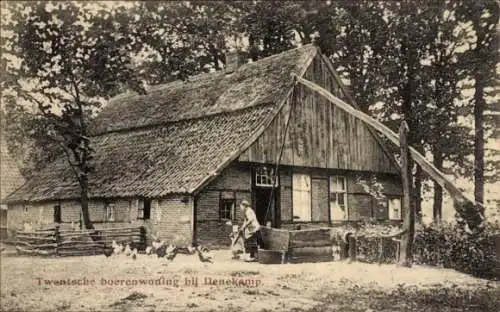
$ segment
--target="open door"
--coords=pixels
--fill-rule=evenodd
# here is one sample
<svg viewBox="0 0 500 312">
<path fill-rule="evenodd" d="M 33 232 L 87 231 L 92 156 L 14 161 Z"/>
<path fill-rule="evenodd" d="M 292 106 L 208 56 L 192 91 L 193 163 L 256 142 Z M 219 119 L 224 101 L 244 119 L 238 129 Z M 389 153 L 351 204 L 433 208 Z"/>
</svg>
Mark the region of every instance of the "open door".
<svg viewBox="0 0 500 312">
<path fill-rule="evenodd" d="M 255 187 L 253 191 L 253 195 L 254 199 L 253 201 L 254 205 L 254 209 L 258 220 L 261 225 L 266 225 L 267 222 L 270 221 L 272 226 L 275 227 L 277 226 L 276 217 L 276 198 L 277 198 L 276 194 L 272 195 L 273 188 L 269 188 Z"/>
<path fill-rule="evenodd" d="M 255 168 L 253 177 L 252 198 L 253 208 L 256 214 L 258 220 L 261 225 L 265 226 L 267 222 L 271 222 L 271 226 L 275 227 L 279 226 L 279 214 L 277 213 L 279 200 L 279 189 L 277 185 L 276 177 L 274 175 L 274 168 L 271 166 L 260 166 Z"/>
</svg>

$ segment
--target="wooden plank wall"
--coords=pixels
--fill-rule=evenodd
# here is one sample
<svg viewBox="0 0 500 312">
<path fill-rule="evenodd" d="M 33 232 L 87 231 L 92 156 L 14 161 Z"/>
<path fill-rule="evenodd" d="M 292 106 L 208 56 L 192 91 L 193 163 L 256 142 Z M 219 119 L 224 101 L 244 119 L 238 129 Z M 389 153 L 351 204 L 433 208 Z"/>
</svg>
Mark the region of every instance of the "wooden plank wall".
<svg viewBox="0 0 500 312">
<path fill-rule="evenodd" d="M 302 85 L 297 85 L 295 90 L 286 102 L 284 107 L 270 126 L 257 140 L 254 144 L 241 155 L 239 161 L 245 161 L 263 163 L 276 163 L 279 157 L 280 149 L 284 138 L 285 142 L 281 164 L 293 166 L 340 169 L 394 173 L 398 172 L 380 145 L 370 132 L 365 124 L 339 109 L 322 97 L 311 91 Z M 340 98 L 345 99 L 338 83 L 328 69 L 322 58 L 317 55 L 303 76 L 307 79 L 316 82 L 329 90 Z M 288 119 L 290 106 L 292 110 L 289 128 L 285 136 L 286 123 Z"/>
</svg>

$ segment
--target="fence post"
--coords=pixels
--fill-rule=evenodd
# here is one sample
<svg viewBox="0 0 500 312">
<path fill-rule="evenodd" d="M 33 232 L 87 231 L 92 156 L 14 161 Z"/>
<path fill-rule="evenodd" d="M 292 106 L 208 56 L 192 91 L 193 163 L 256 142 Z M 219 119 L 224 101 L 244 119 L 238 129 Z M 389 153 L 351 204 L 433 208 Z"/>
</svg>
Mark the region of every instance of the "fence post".
<svg viewBox="0 0 500 312">
<path fill-rule="evenodd" d="M 356 238 L 353 236 L 355 235 L 349 235 L 347 239 L 348 245 L 349 261 L 356 261 L 357 253 Z"/>
<path fill-rule="evenodd" d="M 58 256 L 59 254 L 59 248 L 61 243 L 61 239 L 59 226 L 61 225 L 57 224 L 56 223 L 54 231 L 55 243 L 56 241 L 55 255 Z"/>
<path fill-rule="evenodd" d="M 413 245 L 415 222 L 415 216 L 413 207 L 410 200 L 411 198 L 411 169 L 410 165 L 411 161 L 407 137 L 409 129 L 407 124 L 404 120 L 400 125 L 399 132 L 401 159 L 401 176 L 403 191 L 403 200 L 402 207 L 404 212 L 403 221 L 403 228 L 405 231 L 402 236 L 399 262 L 402 266 L 411 267 L 413 259 Z"/>
<path fill-rule="evenodd" d="M 17 247 L 18 247 L 18 229 L 16 229 L 18 228 L 14 229 L 14 233 L 15 247 L 17 253 L 20 253 Z"/>
</svg>

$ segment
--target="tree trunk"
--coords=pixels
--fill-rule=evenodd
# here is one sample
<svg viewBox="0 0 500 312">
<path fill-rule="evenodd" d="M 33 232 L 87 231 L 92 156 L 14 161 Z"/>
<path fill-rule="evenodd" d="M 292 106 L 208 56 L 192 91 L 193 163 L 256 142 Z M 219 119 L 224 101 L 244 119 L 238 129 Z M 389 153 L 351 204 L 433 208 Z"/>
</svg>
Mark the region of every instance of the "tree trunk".
<svg viewBox="0 0 500 312">
<path fill-rule="evenodd" d="M 83 108 L 83 104 L 80 99 L 78 86 L 75 83 L 75 90 L 76 96 L 75 100 L 78 107 L 78 115 L 80 126 L 80 134 L 79 141 L 81 146 L 79 160 L 79 174 L 78 178 L 80 185 L 81 190 L 80 202 L 82 211 L 83 227 L 86 229 L 94 229 L 89 213 L 88 183 L 88 175 L 90 171 L 89 162 L 88 164 L 90 153 L 90 142 L 87 135 L 87 129 L 85 121 L 85 117 Z M 91 239 L 95 240 L 94 235 Z"/>
<path fill-rule="evenodd" d="M 475 81 L 474 108 L 474 125 L 475 129 L 474 146 L 474 196 L 476 202 L 484 203 L 484 109 L 485 105 L 484 94 L 484 80 L 481 73 L 476 73 L 475 77 L 476 83 Z"/>
<path fill-rule="evenodd" d="M 403 201 L 402 205 L 404 214 L 403 219 L 403 226 L 404 234 L 402 235 L 399 261 L 402 266 L 411 267 L 413 260 L 413 245 L 415 221 L 415 217 L 414 210 L 411 204 L 411 168 L 409 165 L 410 155 L 407 137 L 408 131 L 408 126 L 404 120 L 401 124 L 399 131 L 401 158 L 401 174 L 403 189 Z"/>
<path fill-rule="evenodd" d="M 416 167 L 414 179 L 414 188 L 412 192 L 412 194 L 414 202 L 413 204 L 417 220 L 420 222 L 422 221 L 422 174 L 423 176 L 422 168 L 417 164 L 415 164 Z"/>
<path fill-rule="evenodd" d="M 433 212 L 433 221 L 437 223 L 442 222 L 442 215 L 443 193 L 443 189 L 438 183 L 434 182 L 434 189 Z M 443 159 L 442 155 L 440 151 L 438 151 L 439 147 L 435 147 L 433 154 L 434 161 L 433 161 L 435 166 L 438 170 L 442 170 L 443 164 Z"/>
<path fill-rule="evenodd" d="M 80 202 L 82 214 L 83 227 L 86 229 L 94 229 L 94 227 L 90 219 L 89 210 L 88 186 L 88 180 L 87 176 L 82 176 L 80 181 L 81 191 Z"/>
</svg>

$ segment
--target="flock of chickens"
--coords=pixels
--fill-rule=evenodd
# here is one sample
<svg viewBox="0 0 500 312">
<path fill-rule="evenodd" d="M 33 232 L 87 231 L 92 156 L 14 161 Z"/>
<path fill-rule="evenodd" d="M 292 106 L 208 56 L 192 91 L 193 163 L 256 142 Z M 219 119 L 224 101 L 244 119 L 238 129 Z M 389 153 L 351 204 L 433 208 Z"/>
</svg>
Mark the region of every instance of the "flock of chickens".
<svg viewBox="0 0 500 312">
<path fill-rule="evenodd" d="M 156 254 L 158 258 L 165 258 L 166 260 L 171 261 L 180 253 L 192 255 L 197 254 L 200 261 L 204 263 L 213 263 L 213 256 L 208 248 L 199 246 L 195 247 L 190 246 L 182 248 L 177 247 L 171 244 L 168 244 L 164 241 L 154 240 L 151 246 L 146 247 L 145 254 L 149 256 Z M 111 248 L 104 248 L 104 256 L 109 257 L 119 255 L 123 255 L 136 260 L 138 256 L 138 252 L 137 248 L 132 249 L 130 244 L 123 244 L 112 241 Z"/>
</svg>

